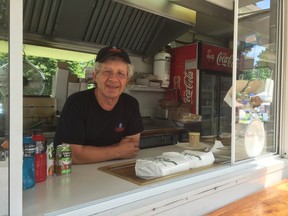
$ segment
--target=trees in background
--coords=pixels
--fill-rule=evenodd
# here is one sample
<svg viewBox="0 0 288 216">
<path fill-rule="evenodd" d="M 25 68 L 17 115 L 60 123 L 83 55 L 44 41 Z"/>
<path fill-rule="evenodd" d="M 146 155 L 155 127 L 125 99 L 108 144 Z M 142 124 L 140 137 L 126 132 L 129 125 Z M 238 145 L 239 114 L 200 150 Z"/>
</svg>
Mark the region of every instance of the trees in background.
<svg viewBox="0 0 288 216">
<path fill-rule="evenodd" d="M 65 62 L 68 64 L 68 68 L 70 72 L 76 75 L 80 78 L 84 78 L 86 76 L 85 75 L 84 71 L 86 66 L 93 66 L 93 59 L 89 62 L 77 62 L 73 61 L 63 60 L 49 58 L 30 56 L 26 56 L 27 59 L 40 70 L 44 74 L 45 78 L 45 87 L 44 91 L 42 95 L 51 95 L 52 89 L 52 76 L 56 74 L 57 66 L 58 62 Z M 8 63 L 8 54 L 6 53 L 0 53 L 0 67 Z"/>
</svg>

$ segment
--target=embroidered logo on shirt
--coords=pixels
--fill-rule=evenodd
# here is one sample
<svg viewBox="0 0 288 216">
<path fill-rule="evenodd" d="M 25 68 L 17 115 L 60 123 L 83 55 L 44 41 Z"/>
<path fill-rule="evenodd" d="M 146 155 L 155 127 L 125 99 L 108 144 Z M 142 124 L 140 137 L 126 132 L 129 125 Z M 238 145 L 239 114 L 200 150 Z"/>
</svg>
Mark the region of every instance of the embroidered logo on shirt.
<svg viewBox="0 0 288 216">
<path fill-rule="evenodd" d="M 122 123 L 119 123 L 119 124 L 115 129 L 116 132 L 119 133 L 124 131 L 125 129 L 125 128 Z"/>
</svg>

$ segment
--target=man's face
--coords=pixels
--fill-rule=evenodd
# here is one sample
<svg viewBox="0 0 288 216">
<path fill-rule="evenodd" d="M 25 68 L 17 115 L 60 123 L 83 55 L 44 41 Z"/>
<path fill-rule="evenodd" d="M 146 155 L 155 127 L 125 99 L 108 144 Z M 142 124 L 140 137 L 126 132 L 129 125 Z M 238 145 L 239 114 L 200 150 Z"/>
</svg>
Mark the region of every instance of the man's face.
<svg viewBox="0 0 288 216">
<path fill-rule="evenodd" d="M 100 71 L 98 73 L 94 73 L 94 80 L 97 84 L 97 87 L 99 91 L 104 97 L 109 98 L 116 98 L 120 96 L 123 91 L 124 91 L 129 79 L 128 78 L 128 67 L 127 63 L 124 62 L 119 60 L 106 60 L 105 62 L 101 63 L 100 67 Z"/>
</svg>

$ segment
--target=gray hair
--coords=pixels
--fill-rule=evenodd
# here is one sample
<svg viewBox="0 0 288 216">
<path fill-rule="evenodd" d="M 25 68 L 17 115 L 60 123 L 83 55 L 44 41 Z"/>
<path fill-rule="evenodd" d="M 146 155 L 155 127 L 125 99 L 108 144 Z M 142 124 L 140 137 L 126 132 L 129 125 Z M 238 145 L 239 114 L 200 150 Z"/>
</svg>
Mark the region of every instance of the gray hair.
<svg viewBox="0 0 288 216">
<path fill-rule="evenodd" d="M 134 66 L 131 64 L 127 63 L 128 69 L 128 79 L 129 79 L 133 76 L 134 72 Z M 94 70 L 97 74 L 98 73 L 100 72 L 101 62 L 95 62 L 94 65 Z M 122 60 L 122 61 L 124 60 L 120 57 L 116 56 L 112 56 L 108 58 L 107 57 L 107 61 L 108 59 L 111 60 Z"/>
</svg>

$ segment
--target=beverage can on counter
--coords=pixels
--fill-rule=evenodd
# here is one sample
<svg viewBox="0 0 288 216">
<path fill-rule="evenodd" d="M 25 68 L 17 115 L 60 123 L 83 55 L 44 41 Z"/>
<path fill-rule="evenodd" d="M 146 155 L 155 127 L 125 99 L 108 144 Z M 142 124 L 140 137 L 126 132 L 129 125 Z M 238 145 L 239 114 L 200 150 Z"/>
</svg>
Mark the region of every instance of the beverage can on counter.
<svg viewBox="0 0 288 216">
<path fill-rule="evenodd" d="M 47 146 L 47 176 L 53 176 L 55 173 L 55 160 L 54 147 L 53 142 L 48 145 Z"/>
<path fill-rule="evenodd" d="M 60 175 L 69 174 L 71 173 L 71 169 L 72 161 L 71 155 L 72 151 L 71 150 L 71 146 L 68 144 L 60 144 L 62 145 L 58 145 L 56 149 L 56 162 L 55 167 L 56 175 Z"/>
</svg>

